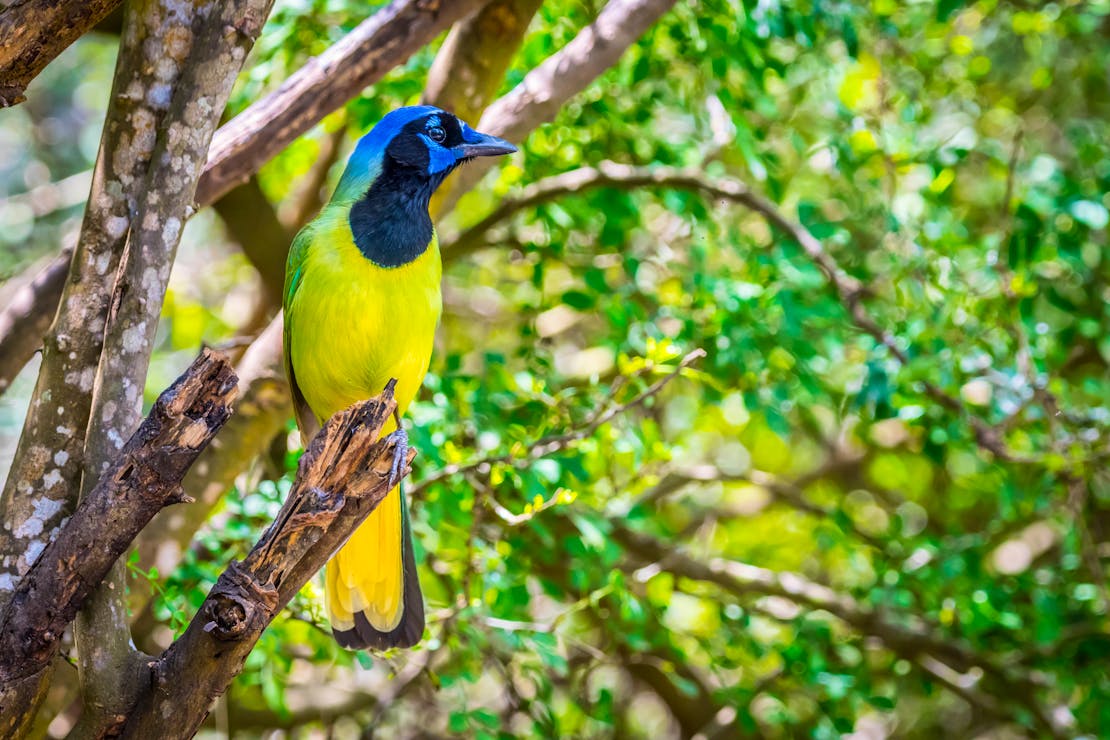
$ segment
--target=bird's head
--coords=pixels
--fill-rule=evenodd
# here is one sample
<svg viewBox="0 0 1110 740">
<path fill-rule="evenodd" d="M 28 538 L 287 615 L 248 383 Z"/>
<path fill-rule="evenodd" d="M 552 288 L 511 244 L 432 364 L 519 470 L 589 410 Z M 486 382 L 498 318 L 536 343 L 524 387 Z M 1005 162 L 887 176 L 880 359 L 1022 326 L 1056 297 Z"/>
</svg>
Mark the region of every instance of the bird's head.
<svg viewBox="0 0 1110 740">
<path fill-rule="evenodd" d="M 412 106 L 397 109 L 389 113 L 359 141 L 336 191 L 336 197 L 344 200 L 362 197 L 377 179 L 388 180 L 392 188 L 430 196 L 448 174 L 461 164 L 475 157 L 505 155 L 516 151 L 516 147 L 501 138 L 476 131 L 452 114 L 432 106 Z"/>
</svg>

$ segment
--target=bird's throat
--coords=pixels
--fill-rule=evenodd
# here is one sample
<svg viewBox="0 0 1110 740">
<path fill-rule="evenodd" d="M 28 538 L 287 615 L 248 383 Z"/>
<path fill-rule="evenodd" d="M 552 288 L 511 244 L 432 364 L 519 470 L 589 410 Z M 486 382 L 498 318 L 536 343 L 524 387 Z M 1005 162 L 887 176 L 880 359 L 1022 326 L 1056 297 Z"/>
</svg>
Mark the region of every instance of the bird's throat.
<svg viewBox="0 0 1110 740">
<path fill-rule="evenodd" d="M 428 212 L 428 205 L 435 183 L 402 177 L 393 172 L 383 172 L 373 183 L 364 196 L 353 204 L 349 216 L 349 223 L 354 241 L 362 254 L 376 265 L 383 268 L 395 268 L 411 263 L 428 249 L 433 235 L 433 224 Z"/>
</svg>

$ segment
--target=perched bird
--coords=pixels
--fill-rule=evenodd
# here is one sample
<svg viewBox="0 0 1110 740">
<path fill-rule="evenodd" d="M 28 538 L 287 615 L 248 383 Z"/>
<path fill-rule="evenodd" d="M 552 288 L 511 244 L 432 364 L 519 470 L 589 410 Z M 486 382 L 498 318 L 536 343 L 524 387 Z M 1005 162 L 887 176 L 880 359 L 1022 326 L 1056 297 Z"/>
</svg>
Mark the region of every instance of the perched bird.
<svg viewBox="0 0 1110 740">
<path fill-rule="evenodd" d="M 300 428 L 306 441 L 332 414 L 380 393 L 391 378 L 397 378 L 395 398 L 401 414 L 414 398 L 428 368 L 441 307 L 441 261 L 437 237 L 428 210 L 430 197 L 451 171 L 473 157 L 504 155 L 517 150 L 502 139 L 475 131 L 452 114 L 428 105 L 393 110 L 359 141 L 329 203 L 295 238 L 288 256 L 284 297 L 284 360 Z M 398 484 L 326 566 L 326 598 L 334 635 L 341 646 L 354 649 L 413 646 L 424 633 L 424 608 L 416 572 L 406 500 Z M 383 432 L 393 432 L 395 442 L 394 476 L 404 467 L 407 439 L 397 414 Z"/>
</svg>

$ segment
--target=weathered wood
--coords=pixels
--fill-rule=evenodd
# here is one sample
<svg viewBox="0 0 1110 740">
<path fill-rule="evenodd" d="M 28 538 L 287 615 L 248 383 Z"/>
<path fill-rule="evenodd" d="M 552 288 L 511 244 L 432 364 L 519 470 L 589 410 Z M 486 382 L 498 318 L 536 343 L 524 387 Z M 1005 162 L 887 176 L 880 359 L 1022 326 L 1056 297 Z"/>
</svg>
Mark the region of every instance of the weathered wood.
<svg viewBox="0 0 1110 740">
<path fill-rule="evenodd" d="M 115 462 L 92 489 L 56 537 L 39 555 L 0 615 L 0 736 L 7 737 L 32 716 L 28 691 L 34 691 L 55 654 L 58 642 L 86 599 L 147 522 L 164 506 L 188 500 L 180 484 L 190 465 L 228 419 L 237 390 L 237 379 L 229 363 L 220 354 L 206 350 L 170 388 L 159 397 L 145 421 L 130 439 Z"/>
<path fill-rule="evenodd" d="M 223 694 L 272 619 L 380 503 L 390 489 L 389 476 L 394 450 L 391 440 L 379 438 L 383 426 L 396 409 L 392 381 L 381 395 L 336 414 L 316 436 L 301 459 L 295 483 L 274 522 L 242 562 L 232 562 L 211 591 L 183 635 L 151 663 L 139 700 L 124 722 L 121 736 L 131 738 L 189 738 L 196 732 L 216 698 Z"/>
<path fill-rule="evenodd" d="M 0 88 L 0 107 L 15 105 L 25 100 L 24 92 L 28 84 L 56 57 L 78 38 L 95 25 L 120 4 L 120 0 L 16 0 L 0 11 Z"/>
</svg>

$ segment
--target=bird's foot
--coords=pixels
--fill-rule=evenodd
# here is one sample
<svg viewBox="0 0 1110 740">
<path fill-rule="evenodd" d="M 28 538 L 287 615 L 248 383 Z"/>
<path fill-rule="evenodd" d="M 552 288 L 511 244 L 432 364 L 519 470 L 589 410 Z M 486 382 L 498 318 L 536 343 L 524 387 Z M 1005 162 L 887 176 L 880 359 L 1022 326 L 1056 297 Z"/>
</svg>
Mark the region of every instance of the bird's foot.
<svg viewBox="0 0 1110 740">
<path fill-rule="evenodd" d="M 393 443 L 394 447 L 393 452 L 393 458 L 389 476 L 389 484 L 391 488 L 399 483 L 403 475 L 407 461 L 409 449 L 408 438 L 407 434 L 403 428 L 399 426 L 396 430 L 387 436 L 386 440 Z"/>
</svg>

